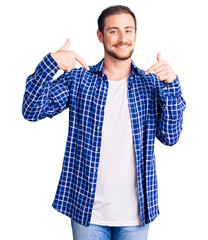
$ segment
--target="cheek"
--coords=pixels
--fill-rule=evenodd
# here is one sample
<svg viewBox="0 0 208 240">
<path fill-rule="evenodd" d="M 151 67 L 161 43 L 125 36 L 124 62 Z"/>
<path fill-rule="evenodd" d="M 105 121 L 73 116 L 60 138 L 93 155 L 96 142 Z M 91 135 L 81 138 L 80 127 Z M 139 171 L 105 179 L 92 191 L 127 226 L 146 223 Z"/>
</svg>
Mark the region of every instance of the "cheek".
<svg viewBox="0 0 208 240">
<path fill-rule="evenodd" d="M 109 47 L 111 47 L 112 46 L 114 42 L 113 42 L 109 39 L 104 39 L 104 44 Z"/>
<path fill-rule="evenodd" d="M 131 35 L 133 36 L 130 36 L 130 40 L 133 42 L 137 41 L 136 40 L 136 36 L 135 35 Z"/>
<path fill-rule="evenodd" d="M 111 44 L 113 44 L 118 40 L 118 36 L 114 35 L 107 35 L 107 33 L 104 37 L 105 42 L 107 42 Z"/>
<path fill-rule="evenodd" d="M 131 39 L 132 46 L 135 47 L 135 39 Z"/>
</svg>

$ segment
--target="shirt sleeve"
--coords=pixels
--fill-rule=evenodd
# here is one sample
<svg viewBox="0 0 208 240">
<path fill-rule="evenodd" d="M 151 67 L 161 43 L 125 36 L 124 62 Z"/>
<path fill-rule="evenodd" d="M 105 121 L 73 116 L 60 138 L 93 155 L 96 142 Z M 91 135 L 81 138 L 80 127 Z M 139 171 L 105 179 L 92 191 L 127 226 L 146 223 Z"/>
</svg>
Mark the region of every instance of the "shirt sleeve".
<svg viewBox="0 0 208 240">
<path fill-rule="evenodd" d="M 158 95 L 157 99 L 158 113 L 158 119 L 157 123 L 156 136 L 159 141 L 166 145 L 172 146 L 172 145 L 176 144 L 182 131 L 183 115 L 186 105 L 186 103 L 182 96 L 182 92 L 178 76 L 177 76 L 175 80 L 172 82 L 167 84 L 158 80 L 157 95 Z"/>
<path fill-rule="evenodd" d="M 68 78 L 65 73 L 58 77 L 56 80 L 52 81 L 53 77 L 58 71 L 58 66 L 55 60 L 51 56 L 49 52 L 38 65 L 36 68 L 34 73 L 27 78 L 26 83 L 26 87 L 23 99 L 22 110 L 23 117 L 27 120 L 32 121 L 37 121 L 46 117 L 52 118 L 54 116 L 58 114 L 68 107 L 69 91 L 69 87 L 70 89 Z"/>
</svg>

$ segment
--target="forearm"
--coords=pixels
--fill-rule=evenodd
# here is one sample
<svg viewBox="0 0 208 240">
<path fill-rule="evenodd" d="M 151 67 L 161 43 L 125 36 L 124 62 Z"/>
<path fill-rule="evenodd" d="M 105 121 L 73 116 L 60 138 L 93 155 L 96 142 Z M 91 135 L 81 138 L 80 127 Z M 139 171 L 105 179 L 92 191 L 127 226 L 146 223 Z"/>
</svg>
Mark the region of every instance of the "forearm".
<svg viewBox="0 0 208 240">
<path fill-rule="evenodd" d="M 22 113 L 25 119 L 29 120 L 30 121 L 36 121 L 46 117 L 46 113 L 50 115 L 48 111 L 50 102 L 49 100 L 50 94 L 50 90 L 52 83 L 52 81 L 53 77 L 58 70 L 58 67 L 56 63 L 48 53 L 38 65 L 36 68 L 34 73 L 27 78 L 26 83 L 26 87 L 23 100 L 22 109 Z"/>
<path fill-rule="evenodd" d="M 156 136 L 163 144 L 171 146 L 175 144 L 178 140 L 180 136 L 181 130 L 182 132 L 183 116 L 183 111 L 185 110 L 186 104 L 182 96 L 182 93 L 178 77 L 171 83 L 167 84 L 163 84 L 159 91 L 160 91 L 158 101 L 159 107 L 158 122 L 157 127 Z"/>
</svg>

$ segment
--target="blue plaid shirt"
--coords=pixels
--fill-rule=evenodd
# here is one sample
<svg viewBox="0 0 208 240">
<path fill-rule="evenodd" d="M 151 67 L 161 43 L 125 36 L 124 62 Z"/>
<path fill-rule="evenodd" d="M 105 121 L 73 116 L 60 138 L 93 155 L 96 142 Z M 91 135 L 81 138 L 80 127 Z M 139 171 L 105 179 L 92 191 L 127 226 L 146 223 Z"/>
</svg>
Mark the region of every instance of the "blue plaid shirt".
<svg viewBox="0 0 208 240">
<path fill-rule="evenodd" d="M 85 226 L 89 226 L 91 218 L 96 189 L 96 181 L 97 181 L 104 115 L 109 83 L 107 77 L 104 73 L 104 63 L 103 58 L 96 66 L 91 66 L 89 72 L 83 68 L 75 68 L 70 72 L 65 72 L 55 80 L 52 81 L 53 77 L 58 70 L 58 65 L 49 53 L 43 59 L 36 68 L 34 73 L 27 78 L 25 91 L 22 108 L 23 117 L 30 121 L 37 121 L 46 117 L 51 118 L 60 113 L 67 108 L 69 109 L 69 124 L 68 135 L 62 169 L 61 175 L 54 200 L 52 204 L 53 208 Z M 164 144 L 170 146 L 175 144 L 178 140 L 182 129 L 183 113 L 186 104 L 183 98 L 178 77 L 172 82 L 167 84 L 159 80 L 154 72 L 145 76 L 145 71 L 138 68 L 132 60 L 131 74 L 128 78 L 128 88 L 127 92 L 136 162 L 137 180 L 139 203 L 142 225 L 153 221 L 159 213 L 158 202 L 158 190 L 154 149 L 154 145 L 155 137 Z"/>
</svg>

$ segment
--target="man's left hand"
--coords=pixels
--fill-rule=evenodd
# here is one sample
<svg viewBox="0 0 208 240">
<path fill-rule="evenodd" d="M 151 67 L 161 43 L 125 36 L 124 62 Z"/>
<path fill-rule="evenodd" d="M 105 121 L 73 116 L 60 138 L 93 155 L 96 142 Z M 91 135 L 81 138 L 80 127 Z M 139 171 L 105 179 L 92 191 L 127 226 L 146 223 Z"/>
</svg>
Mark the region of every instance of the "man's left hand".
<svg viewBox="0 0 208 240">
<path fill-rule="evenodd" d="M 166 83 L 170 83 L 176 79 L 176 75 L 174 71 L 169 64 L 167 60 L 163 60 L 160 52 L 159 54 L 158 52 L 157 57 L 158 63 L 155 64 L 150 67 L 145 73 L 146 75 L 153 71 L 155 72 L 157 76 L 160 81 L 164 81 Z"/>
</svg>

